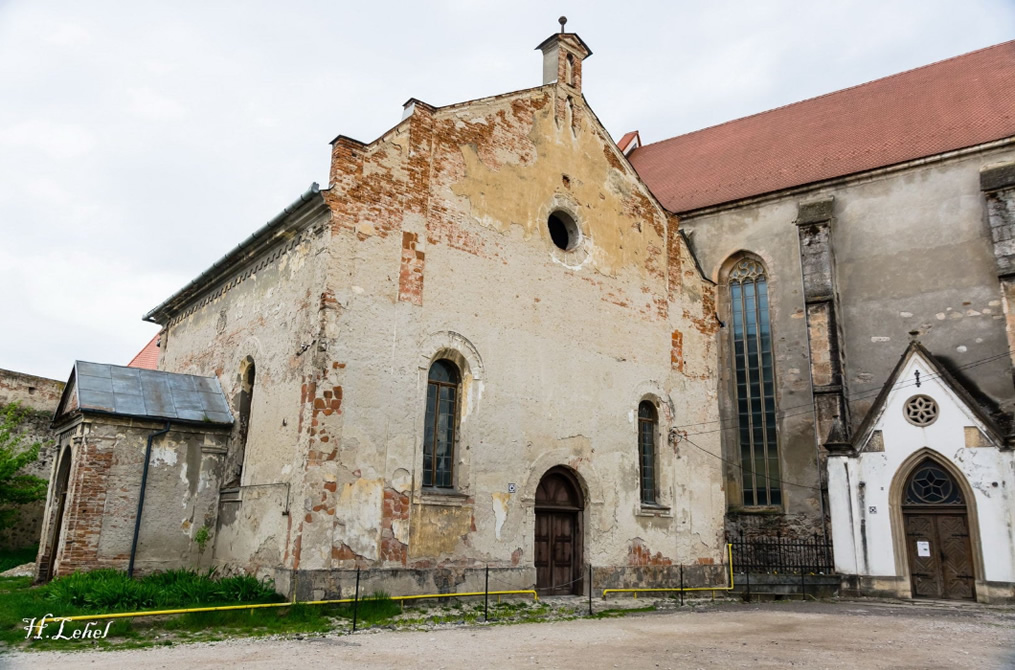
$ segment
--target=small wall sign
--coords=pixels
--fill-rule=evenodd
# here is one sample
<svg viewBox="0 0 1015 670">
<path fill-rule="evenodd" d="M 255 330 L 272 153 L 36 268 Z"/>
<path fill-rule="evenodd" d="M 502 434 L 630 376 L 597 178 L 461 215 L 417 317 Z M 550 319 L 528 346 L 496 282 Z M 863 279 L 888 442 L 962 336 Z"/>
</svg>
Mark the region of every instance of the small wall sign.
<svg viewBox="0 0 1015 670">
<path fill-rule="evenodd" d="M 917 541 L 917 551 L 918 557 L 930 557 L 930 545 L 929 541 Z"/>
</svg>

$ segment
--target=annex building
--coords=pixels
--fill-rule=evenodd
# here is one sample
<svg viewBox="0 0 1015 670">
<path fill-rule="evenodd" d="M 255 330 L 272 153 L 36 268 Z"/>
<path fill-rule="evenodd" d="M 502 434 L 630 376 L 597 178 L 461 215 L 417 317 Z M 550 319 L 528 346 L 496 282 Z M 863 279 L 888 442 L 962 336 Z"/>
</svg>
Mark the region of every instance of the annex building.
<svg viewBox="0 0 1015 670">
<path fill-rule="evenodd" d="M 727 538 L 830 536 L 844 587 L 858 592 L 998 601 L 1015 599 L 1015 497 L 1011 309 L 1015 264 L 1015 41 L 661 142 L 644 144 L 634 131 L 615 143 L 582 96 L 583 64 L 592 51 L 576 34 L 562 32 L 544 40 L 541 86 L 440 108 L 410 98 L 400 123 L 372 142 L 335 137 L 328 186 L 313 187 L 145 318 L 161 325 L 156 371 L 77 361 L 53 421 L 58 443 L 40 550 L 40 578 L 96 567 L 213 566 L 271 576 L 280 590 L 303 599 L 347 592 L 357 568 L 390 591 L 471 588 L 487 565 L 503 587 L 569 593 L 666 579 L 681 564 L 693 583 L 718 582 Z"/>
</svg>

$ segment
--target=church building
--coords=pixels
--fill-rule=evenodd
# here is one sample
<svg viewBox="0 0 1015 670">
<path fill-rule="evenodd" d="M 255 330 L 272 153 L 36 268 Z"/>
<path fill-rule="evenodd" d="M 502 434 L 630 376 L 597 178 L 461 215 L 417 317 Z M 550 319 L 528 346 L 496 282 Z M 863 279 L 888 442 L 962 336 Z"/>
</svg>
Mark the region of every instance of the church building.
<svg viewBox="0 0 1015 670">
<path fill-rule="evenodd" d="M 475 589 L 487 565 L 500 586 L 561 594 L 660 582 L 684 565 L 690 584 L 720 584 L 727 540 L 830 537 L 845 593 L 1015 601 L 1015 496 L 1012 368 L 1015 336 L 1015 41 L 653 144 L 631 131 L 615 144 L 582 95 L 583 67 L 592 50 L 563 29 L 541 43 L 543 83 L 529 89 L 441 107 L 409 98 L 396 125 L 372 142 L 334 138 L 328 186 L 316 185 L 144 318 L 160 325 L 157 371 L 77 362 L 54 421 L 59 438 L 40 551 L 40 578 L 101 566 L 147 570 L 204 565 L 272 577 L 280 591 L 301 598 L 347 594 L 359 568 L 367 585 L 405 593 Z"/>
</svg>

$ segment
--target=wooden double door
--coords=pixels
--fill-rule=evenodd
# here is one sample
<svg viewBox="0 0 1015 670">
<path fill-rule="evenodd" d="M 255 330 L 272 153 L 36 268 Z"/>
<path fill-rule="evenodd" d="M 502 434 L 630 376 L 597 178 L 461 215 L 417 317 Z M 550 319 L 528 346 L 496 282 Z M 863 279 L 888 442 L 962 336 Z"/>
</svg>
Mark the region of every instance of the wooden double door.
<svg viewBox="0 0 1015 670">
<path fill-rule="evenodd" d="M 966 511 L 932 512 L 928 510 L 904 511 L 908 555 L 913 598 L 975 600 L 973 559 Z"/>
<path fill-rule="evenodd" d="M 536 493 L 534 544 L 534 557 L 537 590 L 544 595 L 582 594 L 582 555 L 581 512 L 584 506 L 580 488 L 572 475 L 565 469 L 553 469 L 542 478 Z"/>
<path fill-rule="evenodd" d="M 975 600 L 975 572 L 964 489 L 955 475 L 942 463 L 928 456 L 916 466 L 908 479 L 903 493 L 902 506 L 912 593 L 913 598 Z"/>
</svg>

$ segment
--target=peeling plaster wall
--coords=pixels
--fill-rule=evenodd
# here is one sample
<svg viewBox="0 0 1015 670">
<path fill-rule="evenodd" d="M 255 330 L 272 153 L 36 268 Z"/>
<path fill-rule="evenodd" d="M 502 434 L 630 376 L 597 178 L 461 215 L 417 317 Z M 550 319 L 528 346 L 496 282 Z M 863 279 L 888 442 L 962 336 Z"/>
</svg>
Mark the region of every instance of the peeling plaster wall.
<svg viewBox="0 0 1015 670">
<path fill-rule="evenodd" d="M 217 376 L 237 418 L 242 384 L 241 371 L 247 356 L 255 362 L 255 377 L 246 447 L 240 441 L 238 427 L 234 427 L 223 467 L 222 485 L 239 482 L 240 490 L 229 490 L 222 498 L 214 549 L 215 562 L 224 569 L 238 569 L 267 574 L 287 559 L 290 523 L 288 512 L 302 476 L 312 412 L 301 400 L 329 343 L 321 337 L 321 317 L 329 307 L 323 272 L 328 254 L 325 212 L 310 215 L 279 232 L 271 248 L 240 263 L 217 287 L 212 284 L 169 322 L 160 360 L 161 368 L 168 371 Z"/>
<path fill-rule="evenodd" d="M 323 387 L 341 393 L 341 411 L 319 416 L 307 470 L 296 567 L 307 572 L 367 565 L 532 567 L 534 491 L 543 472 L 561 463 L 574 469 L 586 487 L 585 561 L 618 567 L 633 563 L 629 545 L 636 540 L 673 563 L 721 559 L 721 491 L 715 459 L 687 444 L 668 442 L 669 426 L 715 419 L 713 295 L 676 232 L 676 224 L 656 205 L 581 101 L 556 106 L 559 87 L 549 87 L 438 110 L 417 102 L 411 117 L 369 147 L 343 137 L 335 142 L 330 200 L 334 213 L 332 269 L 337 307 L 327 325 L 334 359 L 317 380 L 316 403 Z M 422 424 L 428 367 L 437 356 L 454 359 L 465 374 L 454 492 L 423 491 L 420 482 Z M 667 510 L 640 510 L 635 419 L 639 400 L 648 397 L 660 402 L 659 498 Z M 576 250 L 561 252 L 548 237 L 546 218 L 556 207 L 566 210 L 580 225 L 584 242 Z M 704 435 L 695 442 L 717 454 L 718 442 Z"/>
<path fill-rule="evenodd" d="M 975 569 L 977 597 L 982 601 L 1015 598 L 1015 494 L 1015 459 L 1013 453 L 987 441 L 982 424 L 940 380 L 927 374 L 927 367 L 915 356 L 903 371 L 899 379 L 912 379 L 915 370 L 922 369 L 925 380 L 919 388 L 901 388 L 890 396 L 873 430 L 880 430 L 878 450 L 863 450 L 855 457 L 834 456 L 828 459 L 830 507 L 836 570 L 844 575 L 863 578 L 858 583 L 875 584 L 899 597 L 911 598 L 907 557 L 899 509 L 902 493 L 900 467 L 915 453 L 926 448 L 954 466 L 965 477 L 974 497 L 966 502 L 971 532 L 970 539 L 974 556 L 981 554 L 983 567 Z M 913 425 L 904 418 L 904 404 L 916 392 L 930 396 L 939 405 L 939 418 L 926 428 Z M 967 446 L 967 429 L 977 430 L 984 439 Z"/>
<path fill-rule="evenodd" d="M 0 369 L 0 413 L 10 404 L 16 402 L 24 409 L 29 410 L 19 427 L 23 438 L 22 444 L 26 447 L 35 442 L 42 442 L 38 460 L 22 469 L 22 473 L 32 475 L 48 480 L 56 452 L 54 434 L 49 425 L 64 387 L 61 381 Z M 21 505 L 17 517 L 8 528 L 0 531 L 0 548 L 15 549 L 30 547 L 39 542 L 44 510 L 44 501 Z"/>
<path fill-rule="evenodd" d="M 856 429 L 909 341 L 909 331 L 918 330 L 921 341 L 938 356 L 959 367 L 1007 352 L 1004 316 L 979 178 L 980 167 L 1015 157 L 1011 149 L 989 151 L 888 172 L 857 176 L 836 184 L 776 196 L 711 213 L 684 217 L 681 225 L 693 232 L 692 243 L 706 273 L 717 280 L 722 262 L 741 249 L 762 257 L 769 272 L 777 389 L 780 452 L 784 479 L 802 485 L 785 488 L 785 516 L 737 514 L 738 491 L 730 490 L 730 529 L 760 527 L 772 531 L 821 530 L 821 500 L 814 488 L 821 485 L 812 416 L 805 410 L 812 404 L 809 359 L 797 232 L 794 225 L 798 203 L 834 196 L 831 231 L 840 313 L 845 382 L 852 426 Z M 1015 399 L 1009 366 L 1003 357 L 995 362 L 966 368 L 961 374 L 994 402 L 1009 410 Z M 724 417 L 736 421 L 726 352 L 720 363 L 720 391 Z M 724 453 L 736 460 L 736 434 L 724 430 Z"/>
<path fill-rule="evenodd" d="M 702 280 L 672 218 L 659 207 L 581 99 L 558 84 L 437 110 L 417 100 L 409 117 L 370 146 L 341 136 L 334 142 L 330 189 L 322 193 L 332 211 L 328 228 L 283 252 L 277 262 L 259 265 L 180 309 L 169 325 L 160 365 L 170 371 L 218 375 L 228 396 L 237 402 L 240 360 L 250 354 L 258 366 L 241 487 L 221 494 L 213 560 L 225 569 L 270 574 L 287 594 L 341 594 L 357 567 L 371 567 L 368 584 L 394 570 L 418 591 L 476 583 L 470 567 L 490 564 L 515 587 L 533 585 L 534 495 L 542 473 L 559 464 L 572 467 L 585 486 L 584 560 L 606 569 L 717 563 L 723 559 L 722 496 L 716 435 L 695 436 L 695 447 L 669 429 L 718 418 L 714 382 L 715 297 L 712 285 Z M 422 438 L 427 369 L 438 356 L 452 359 L 464 373 L 453 492 L 422 490 Z M 637 406 L 645 398 L 657 403 L 660 418 L 657 464 L 660 508 L 641 508 L 638 483 Z M 567 252 L 552 245 L 546 219 L 556 208 L 568 212 L 581 228 L 582 243 Z M 239 449 L 234 435 L 224 467 L 227 482 Z M 391 593 L 396 583 L 377 583 Z"/>
<path fill-rule="evenodd" d="M 122 570 L 128 565 L 148 435 L 163 428 L 162 423 L 111 417 L 86 417 L 59 428 L 59 447 L 71 447 L 71 464 L 66 510 L 53 561 L 56 575 L 107 567 Z M 228 432 L 197 426 L 174 425 L 168 434 L 154 438 L 135 567 L 141 573 L 181 567 L 194 568 L 211 566 L 211 545 L 202 552 L 193 537 L 202 526 L 215 530 L 220 485 Z M 55 532 L 53 514 L 47 513 L 47 539 Z M 51 555 L 54 548 L 43 543 L 39 555 Z M 52 512 L 54 494 L 51 486 L 48 508 Z"/>
</svg>

